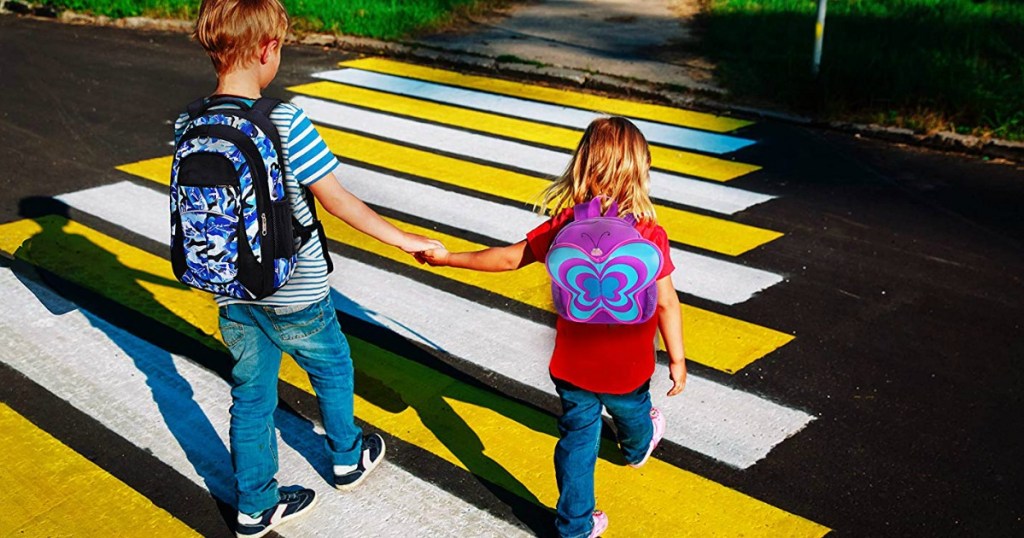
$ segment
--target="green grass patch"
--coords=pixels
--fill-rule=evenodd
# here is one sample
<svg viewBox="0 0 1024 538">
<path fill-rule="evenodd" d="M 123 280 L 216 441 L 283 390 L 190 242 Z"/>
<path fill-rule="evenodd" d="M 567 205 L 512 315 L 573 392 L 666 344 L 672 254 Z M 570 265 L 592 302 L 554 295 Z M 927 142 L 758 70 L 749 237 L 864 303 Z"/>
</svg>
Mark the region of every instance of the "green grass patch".
<svg viewBox="0 0 1024 538">
<path fill-rule="evenodd" d="M 513 0 L 282 0 L 293 22 L 293 28 L 299 31 L 314 32 L 333 32 L 384 39 L 395 39 L 445 27 L 464 16 L 482 13 L 494 8 L 511 4 Z M 194 19 L 198 11 L 200 0 L 45 0 L 45 4 L 56 9 L 114 17 L 146 16 Z"/>
<path fill-rule="evenodd" d="M 817 0 L 707 0 L 697 24 L 702 36 L 698 51 L 716 64 L 718 80 L 737 97 L 782 104 L 793 110 L 839 120 L 879 122 L 923 131 L 948 130 L 1024 141 L 1024 3 L 1019 0 L 833 0 L 828 4 L 821 69 L 817 79 L 810 75 Z"/>
</svg>

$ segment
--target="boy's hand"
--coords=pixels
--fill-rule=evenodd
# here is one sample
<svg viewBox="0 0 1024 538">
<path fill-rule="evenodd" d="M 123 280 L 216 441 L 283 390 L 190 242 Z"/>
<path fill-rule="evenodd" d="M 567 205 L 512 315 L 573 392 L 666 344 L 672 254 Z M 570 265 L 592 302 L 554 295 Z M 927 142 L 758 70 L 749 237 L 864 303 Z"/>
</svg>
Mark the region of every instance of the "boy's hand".
<svg viewBox="0 0 1024 538">
<path fill-rule="evenodd" d="M 685 386 L 687 376 L 687 372 L 684 360 L 670 362 L 669 368 L 670 372 L 670 378 L 674 384 L 667 394 L 669 396 L 675 396 L 682 392 Z"/>
<path fill-rule="evenodd" d="M 450 254 L 443 246 L 441 248 L 431 249 L 415 253 L 416 259 L 421 263 L 425 263 L 431 266 L 447 266 Z"/>
<path fill-rule="evenodd" d="M 409 233 L 405 233 L 403 242 L 398 246 L 405 252 L 413 254 L 426 250 L 433 249 L 444 249 L 443 244 L 437 240 L 416 234 Z"/>
</svg>

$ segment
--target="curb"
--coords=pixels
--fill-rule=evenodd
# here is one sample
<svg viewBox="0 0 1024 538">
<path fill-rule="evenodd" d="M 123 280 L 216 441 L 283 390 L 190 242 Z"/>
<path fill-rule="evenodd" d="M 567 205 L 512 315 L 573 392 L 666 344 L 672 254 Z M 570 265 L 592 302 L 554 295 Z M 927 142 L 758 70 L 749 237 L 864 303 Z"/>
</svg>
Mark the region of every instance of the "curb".
<svg viewBox="0 0 1024 538">
<path fill-rule="evenodd" d="M 973 136 L 944 131 L 922 134 L 909 129 L 879 125 L 820 120 L 777 110 L 727 103 L 719 99 L 726 97 L 724 92 L 713 87 L 696 84 L 682 92 L 651 83 L 567 68 L 501 61 L 497 58 L 475 54 L 456 53 L 415 43 L 392 42 L 354 36 L 323 34 L 310 34 L 294 40 L 297 44 L 331 47 L 360 53 L 423 60 L 437 65 L 464 68 L 490 74 L 496 73 L 511 79 L 527 79 L 559 85 L 584 88 L 607 92 L 620 96 L 639 97 L 663 104 L 752 119 L 765 119 L 810 127 L 826 129 L 893 142 L 1020 162 L 1024 162 L 1024 143 L 998 139 Z"/>
<path fill-rule="evenodd" d="M 909 129 L 879 125 L 829 121 L 797 115 L 782 111 L 725 102 L 726 94 L 718 88 L 694 82 L 683 85 L 681 90 L 643 81 L 555 66 L 546 66 L 502 60 L 498 58 L 470 53 L 457 53 L 416 43 L 388 41 L 356 36 L 312 33 L 300 35 L 289 34 L 287 43 L 338 49 L 364 54 L 410 59 L 517 80 L 527 79 L 548 84 L 595 90 L 621 96 L 645 99 L 666 105 L 684 107 L 711 113 L 751 119 L 764 119 L 803 126 L 830 130 L 887 141 L 1016 162 L 1024 162 L 1024 142 L 974 136 L 945 131 L 923 134 Z M 192 21 L 135 17 L 115 19 L 66 11 L 58 13 L 45 6 L 33 6 L 17 0 L 0 1 L 0 14 L 12 14 L 53 19 L 63 23 L 188 33 L 194 28 Z"/>
</svg>

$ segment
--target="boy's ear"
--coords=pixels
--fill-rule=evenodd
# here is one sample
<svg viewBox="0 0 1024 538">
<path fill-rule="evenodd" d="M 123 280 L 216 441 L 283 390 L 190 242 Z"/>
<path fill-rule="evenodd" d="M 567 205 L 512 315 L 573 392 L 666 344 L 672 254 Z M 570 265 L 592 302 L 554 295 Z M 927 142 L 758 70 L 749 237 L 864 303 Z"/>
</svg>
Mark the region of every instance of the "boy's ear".
<svg viewBox="0 0 1024 538">
<path fill-rule="evenodd" d="M 280 45 L 280 41 L 276 39 L 272 39 L 264 44 L 260 47 L 260 64 L 267 64 L 270 60 L 271 56 Z"/>
</svg>

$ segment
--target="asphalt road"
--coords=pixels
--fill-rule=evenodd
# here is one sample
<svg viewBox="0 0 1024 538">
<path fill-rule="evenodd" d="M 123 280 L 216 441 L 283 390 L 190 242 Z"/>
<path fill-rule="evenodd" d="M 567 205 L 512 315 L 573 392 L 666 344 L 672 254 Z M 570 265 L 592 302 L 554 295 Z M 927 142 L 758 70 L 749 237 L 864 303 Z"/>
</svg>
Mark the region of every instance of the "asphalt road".
<svg viewBox="0 0 1024 538">
<path fill-rule="evenodd" d="M 762 169 L 729 182 L 730 186 L 778 196 L 770 202 L 728 217 L 732 221 L 784 232 L 782 237 L 744 254 L 738 263 L 780 272 L 786 280 L 727 310 L 730 316 L 771 326 L 796 338 L 733 375 L 692 361 L 690 371 L 712 381 L 808 412 L 816 419 L 753 466 L 738 469 L 671 442 L 658 451 L 663 461 L 829 528 L 834 536 L 1009 536 L 1024 533 L 1021 450 L 1024 340 L 1024 169 L 1019 165 L 903 147 L 785 124 L 758 122 L 735 133 L 758 142 L 727 157 Z M 198 45 L 181 35 L 74 26 L 3 16 L 0 26 L 0 225 L 27 217 L 26 201 L 124 181 L 127 175 L 114 167 L 170 154 L 171 120 L 190 99 L 214 89 L 213 71 Z M 7 367 L 0 369 L 1 400 L 206 535 L 224 533 L 225 504 L 203 499 L 203 492 L 98 423 L 76 416 L 68 404 Z M 399 467 L 506 521 L 537 531 L 535 512 L 486 483 L 466 478 L 468 473 L 416 448 L 399 444 Z M 530 387 L 458 361 L 443 362 L 415 349 L 424 362 L 551 415 L 554 400 Z M 284 88 L 311 81 L 311 73 L 331 69 L 350 56 L 313 47 L 286 48 L 282 70 L 267 94 L 292 97 Z M 174 336 L 143 322 L 132 332 L 150 341 L 173 347 Z M 371 342 L 394 341 L 386 331 L 352 322 L 354 333 Z M 160 251 L 131 232 L 104 229 L 106 233 L 159 255 Z M 203 359 L 205 350 L 173 348 L 216 370 L 218 358 Z M 688 304 L 714 311 L 722 308 L 710 300 L 683 295 Z M 312 404 L 297 395 L 296 414 L 306 415 Z M 146 482 L 154 473 L 169 477 L 162 488 Z M 393 265 L 363 257 L 390 272 Z M 62 293 L 81 298 L 70 283 Z"/>
</svg>

